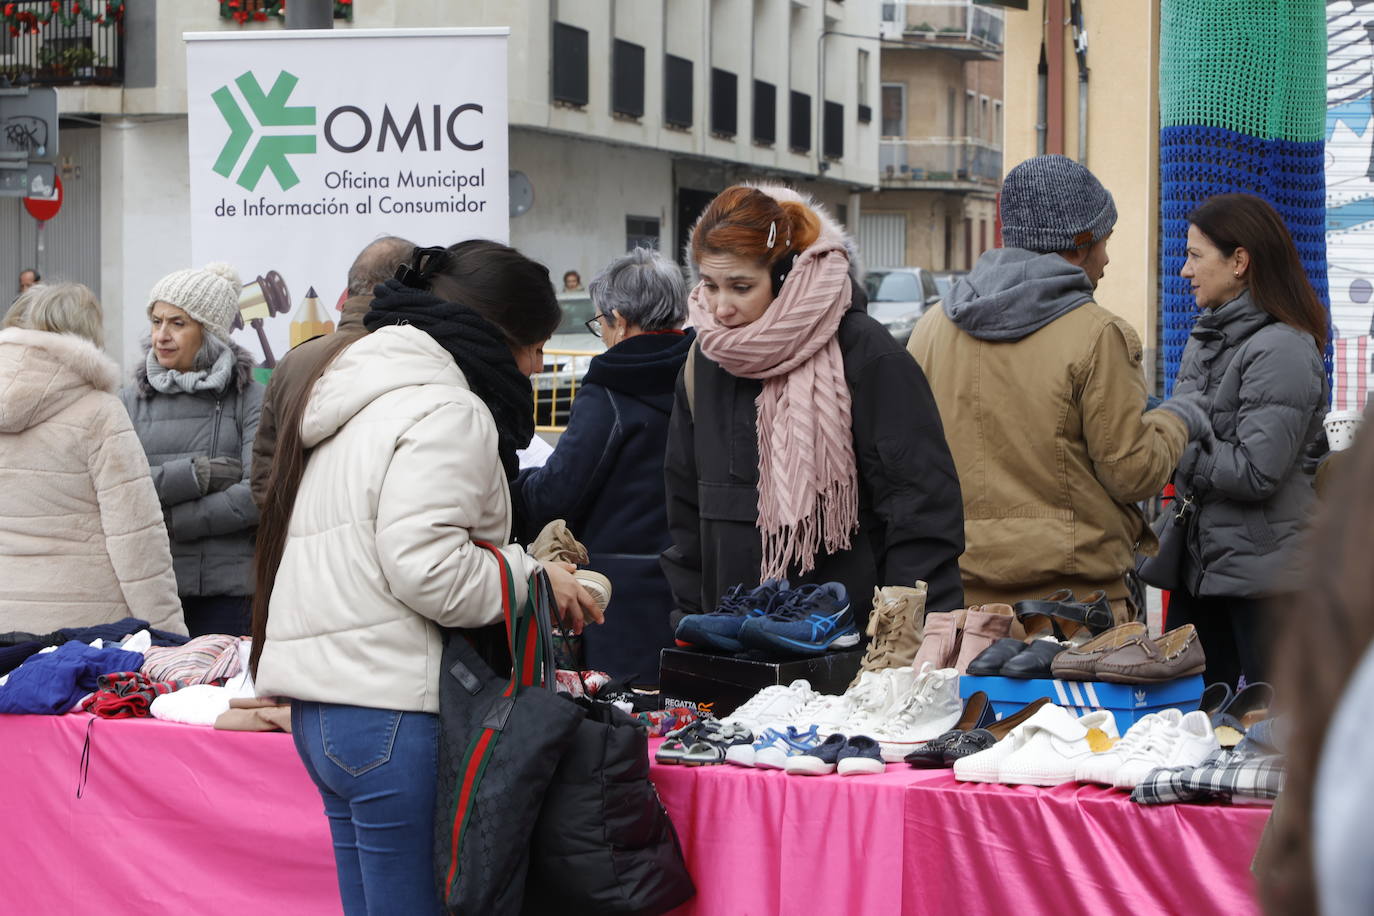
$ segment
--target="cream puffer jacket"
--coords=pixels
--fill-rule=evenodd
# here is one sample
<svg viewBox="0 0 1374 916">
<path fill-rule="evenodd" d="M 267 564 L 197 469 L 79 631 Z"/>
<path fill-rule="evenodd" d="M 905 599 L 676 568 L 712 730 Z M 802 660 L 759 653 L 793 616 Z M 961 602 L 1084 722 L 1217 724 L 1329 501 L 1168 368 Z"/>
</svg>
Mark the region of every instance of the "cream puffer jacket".
<svg viewBox="0 0 1374 916">
<path fill-rule="evenodd" d="M 145 455 L 126 411 L 116 396 L 119 368 L 92 343 L 75 335 L 11 328 L 0 331 L 0 631 L 47 633 L 60 628 L 93 626 L 135 616 L 159 629 L 186 633 L 163 515 Z"/>
<path fill-rule="evenodd" d="M 515 601 L 525 601 L 527 578 L 539 565 L 518 546 L 509 544 L 511 517 L 509 489 L 498 455 L 495 420 L 447 351 L 425 333 L 411 326 L 390 326 L 362 338 L 340 354 L 313 387 L 301 426 L 309 457 L 291 517 L 288 536 L 271 597 L 266 636 L 255 683 L 259 694 L 404 711 L 437 712 L 442 641 L 439 627 L 480 627 L 502 619 L 502 579 L 497 560 L 473 540 L 500 545 L 516 579 Z"/>
</svg>

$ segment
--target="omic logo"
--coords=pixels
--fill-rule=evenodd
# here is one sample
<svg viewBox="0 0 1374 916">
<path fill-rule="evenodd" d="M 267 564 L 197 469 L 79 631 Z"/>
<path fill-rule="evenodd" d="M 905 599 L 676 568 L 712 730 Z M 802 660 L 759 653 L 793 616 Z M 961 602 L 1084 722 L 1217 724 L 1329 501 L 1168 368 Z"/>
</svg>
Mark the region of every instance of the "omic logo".
<svg viewBox="0 0 1374 916">
<path fill-rule="evenodd" d="M 316 109 L 312 106 L 288 106 L 287 102 L 298 81 L 298 77 L 281 70 L 269 92 L 264 93 L 256 77 L 249 71 L 233 81 L 257 124 L 255 130 L 227 84 L 210 94 L 231 132 L 213 166 L 215 172 L 229 179 L 243 159 L 235 182 L 248 191 L 255 190 L 264 172 L 270 170 L 283 191 L 299 183 L 299 179 L 287 156 L 316 153 Z M 264 128 L 308 128 L 312 128 L 310 133 L 263 133 Z M 244 154 L 252 141 L 255 141 L 245 160 Z"/>
</svg>

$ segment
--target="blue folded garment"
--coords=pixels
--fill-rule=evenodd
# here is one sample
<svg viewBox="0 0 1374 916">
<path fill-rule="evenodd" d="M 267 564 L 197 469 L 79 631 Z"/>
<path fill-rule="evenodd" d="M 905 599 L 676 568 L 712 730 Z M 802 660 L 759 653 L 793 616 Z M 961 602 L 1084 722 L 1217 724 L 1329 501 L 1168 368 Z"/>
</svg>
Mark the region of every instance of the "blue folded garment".
<svg viewBox="0 0 1374 916">
<path fill-rule="evenodd" d="M 62 645 L 52 652 L 32 656 L 9 675 L 9 680 L 0 690 L 0 713 L 23 714 L 64 714 L 87 694 L 95 691 L 97 679 L 102 674 L 139 670 L 144 660 L 143 654 L 115 648 L 96 649 L 84 643 L 73 641 Z"/>
</svg>

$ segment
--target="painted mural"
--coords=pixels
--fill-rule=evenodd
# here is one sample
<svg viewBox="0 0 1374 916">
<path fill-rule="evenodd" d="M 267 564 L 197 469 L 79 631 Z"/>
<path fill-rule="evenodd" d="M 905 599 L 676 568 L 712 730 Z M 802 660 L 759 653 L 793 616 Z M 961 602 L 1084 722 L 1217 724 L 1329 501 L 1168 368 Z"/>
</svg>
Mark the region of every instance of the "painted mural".
<svg viewBox="0 0 1374 916">
<path fill-rule="evenodd" d="M 1334 341 L 1333 368 L 1333 409 L 1364 409 L 1374 377 L 1374 253 L 1374 0 L 1327 0 L 1328 53 L 1326 147 L 1327 216 L 1327 249 Z"/>
</svg>

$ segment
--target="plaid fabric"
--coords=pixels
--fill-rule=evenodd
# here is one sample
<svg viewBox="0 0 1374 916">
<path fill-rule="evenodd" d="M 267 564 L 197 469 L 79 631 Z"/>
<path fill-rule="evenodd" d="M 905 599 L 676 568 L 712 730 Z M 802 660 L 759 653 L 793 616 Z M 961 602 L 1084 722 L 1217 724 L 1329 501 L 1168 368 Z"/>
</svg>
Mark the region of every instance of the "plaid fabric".
<svg viewBox="0 0 1374 916">
<path fill-rule="evenodd" d="M 83 709 L 103 718 L 149 717 L 151 701 L 157 696 L 175 691 L 187 685 L 188 681 L 154 681 L 141 672 L 128 671 L 100 675 L 97 680 L 97 690 L 82 702 Z"/>
<path fill-rule="evenodd" d="M 147 650 L 141 672 L 154 681 L 185 681 L 189 684 L 209 684 L 220 683 L 240 673 L 239 637 L 226 635 L 206 635 L 192 639 L 181 647 L 153 647 Z"/>
<path fill-rule="evenodd" d="M 643 711 L 635 715 L 635 719 L 647 726 L 649 737 L 662 737 L 675 730 L 687 726 L 698 719 L 696 712 L 685 707 L 672 707 L 667 709 Z"/>
<path fill-rule="evenodd" d="M 1275 754 L 1249 754 L 1223 748 L 1213 751 L 1199 767 L 1156 768 L 1132 792 L 1131 799 L 1139 804 L 1150 805 L 1242 799 L 1267 801 L 1276 798 L 1282 788 L 1285 774 L 1283 757 Z"/>
</svg>

